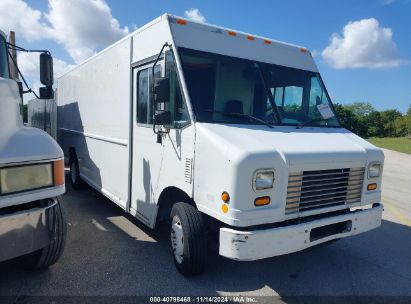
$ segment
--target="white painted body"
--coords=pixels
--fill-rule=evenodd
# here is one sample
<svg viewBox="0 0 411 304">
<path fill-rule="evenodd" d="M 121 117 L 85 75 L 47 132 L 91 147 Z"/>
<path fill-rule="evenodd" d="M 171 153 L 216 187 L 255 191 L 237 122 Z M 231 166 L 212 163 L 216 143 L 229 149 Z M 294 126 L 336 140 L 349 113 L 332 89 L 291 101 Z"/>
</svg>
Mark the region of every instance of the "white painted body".
<svg viewBox="0 0 411 304">
<path fill-rule="evenodd" d="M 325 208 L 311 212 L 285 215 L 285 206 L 287 191 L 288 175 L 293 172 L 361 167 L 366 168 L 370 162 L 384 162 L 381 150 L 343 128 L 305 127 L 299 130 L 294 127 L 277 126 L 271 129 L 263 125 L 233 125 L 201 123 L 195 121 L 179 58 L 175 57 L 182 89 L 190 116 L 190 124 L 182 129 L 171 129 L 169 134 L 164 136 L 161 144 L 157 143 L 151 125 L 140 125 L 136 123 L 136 74 L 143 68 L 150 67 L 165 42 L 171 44 L 175 55 L 179 46 L 183 47 L 318 72 L 310 52 L 302 52 L 300 47 L 274 41 L 269 45 L 262 43 L 262 38 L 254 36 L 256 41 L 250 41 L 245 38 L 248 34 L 238 33 L 234 38 L 226 35 L 227 29 L 191 22 L 184 25 L 178 24 L 175 16 L 163 15 L 88 60 L 61 77 L 58 81 L 57 100 L 58 104 L 59 140 L 67 159 L 72 148 L 78 157 L 81 178 L 150 227 L 155 227 L 159 199 L 164 190 L 173 187 L 179 189 L 192 199 L 201 212 L 227 225 L 234 227 L 245 227 L 283 222 L 295 218 L 381 202 L 381 178 L 376 179 L 379 189 L 367 194 L 365 181 L 361 201 L 353 205 Z M 275 182 L 272 190 L 255 193 L 251 184 L 255 170 L 272 167 L 275 171 Z M 225 190 L 231 195 L 228 212 L 224 213 L 221 208 L 221 194 Z M 263 207 L 254 207 L 254 199 L 264 195 L 271 196 L 271 204 Z M 289 252 L 305 248 L 304 244 L 293 247 L 285 242 L 283 246 L 291 246 Z M 370 215 L 365 214 L 361 219 L 367 220 L 367 216 L 381 216 L 374 212 Z M 277 255 L 274 251 L 263 256 Z M 162 58 L 158 64 L 164 65 Z M 225 243 L 230 238 L 222 238 Z M 254 258 L 246 254 L 248 260 Z"/>
<path fill-rule="evenodd" d="M 1 124 L 0 143 L 0 167 L 39 163 L 59 159 L 63 157 L 63 152 L 57 143 L 46 133 L 36 128 L 24 127 L 19 107 L 21 100 L 17 84 L 14 80 L 8 79 L 0 78 L 0 120 Z M 54 197 L 65 193 L 65 185 L 61 186 L 24 192 L 22 193 L 6 195 L 0 195 L 0 208 L 26 203 L 37 200 Z"/>
<path fill-rule="evenodd" d="M 37 188 L 10 193 L 2 191 L 0 184 L 0 262 L 37 251 L 48 246 L 53 239 L 53 226 L 55 222 L 52 217 L 57 203 L 56 197 L 65 193 L 65 185 L 54 183 L 50 186 Z M 0 78 L 0 170 L 11 170 L 15 167 L 45 163 L 51 163 L 57 160 L 61 160 L 63 156 L 62 150 L 53 138 L 38 128 L 24 127 L 20 107 L 22 102 L 17 83 L 4 72 Z M 5 37 L 0 30 L 1 46 L 4 52 Z M 2 56 L 1 66 L 7 64 L 6 57 Z M 16 179 L 18 183 L 22 183 L 22 181 Z"/>
</svg>

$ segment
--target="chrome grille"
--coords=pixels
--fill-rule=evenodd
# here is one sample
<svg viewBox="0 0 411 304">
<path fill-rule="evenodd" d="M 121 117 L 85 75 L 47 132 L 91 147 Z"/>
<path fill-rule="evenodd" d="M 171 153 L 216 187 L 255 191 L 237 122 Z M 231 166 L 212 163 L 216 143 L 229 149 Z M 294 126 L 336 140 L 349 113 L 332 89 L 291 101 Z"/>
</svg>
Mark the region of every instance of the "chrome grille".
<svg viewBox="0 0 411 304">
<path fill-rule="evenodd" d="M 322 208 L 355 203 L 361 201 L 361 198 L 365 168 L 359 167 L 357 168 L 349 168 L 325 170 L 313 171 L 307 171 L 290 173 L 288 182 L 286 206 L 286 214 L 290 214 Z"/>
</svg>

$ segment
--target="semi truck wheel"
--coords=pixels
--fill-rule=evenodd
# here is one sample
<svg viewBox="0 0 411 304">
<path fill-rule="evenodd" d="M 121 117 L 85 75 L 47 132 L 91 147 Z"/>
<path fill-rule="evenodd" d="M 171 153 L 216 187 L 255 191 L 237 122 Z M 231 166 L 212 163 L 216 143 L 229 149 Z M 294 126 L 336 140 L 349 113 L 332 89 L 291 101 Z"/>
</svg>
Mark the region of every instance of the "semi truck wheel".
<svg viewBox="0 0 411 304">
<path fill-rule="evenodd" d="M 199 274 L 204 270 L 206 262 L 206 250 L 207 244 L 205 223 L 201 213 L 192 206 L 186 203 L 179 202 L 179 203 L 174 204 L 170 216 L 171 223 L 170 232 L 171 245 L 174 261 L 177 268 L 183 275 L 187 276 Z"/>
<path fill-rule="evenodd" d="M 52 212 L 49 213 L 49 222 L 53 224 L 51 228 L 52 232 L 52 238 L 50 244 L 46 247 L 21 257 L 23 263 L 26 269 L 41 269 L 46 268 L 54 264 L 58 261 L 62 254 L 64 250 L 66 240 L 67 226 L 65 216 L 58 198 L 54 199 L 58 201 Z"/>
<path fill-rule="evenodd" d="M 72 153 L 70 156 L 69 162 L 70 174 L 70 183 L 73 188 L 77 190 L 82 188 L 84 185 L 84 183 L 79 174 L 79 167 L 77 157 L 75 153 Z"/>
</svg>

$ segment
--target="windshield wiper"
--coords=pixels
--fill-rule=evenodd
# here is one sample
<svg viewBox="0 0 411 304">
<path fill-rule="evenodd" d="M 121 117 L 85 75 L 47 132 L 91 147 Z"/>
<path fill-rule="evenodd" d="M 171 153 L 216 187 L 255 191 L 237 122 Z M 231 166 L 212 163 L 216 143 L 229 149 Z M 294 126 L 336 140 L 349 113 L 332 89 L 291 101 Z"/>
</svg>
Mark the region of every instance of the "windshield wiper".
<svg viewBox="0 0 411 304">
<path fill-rule="evenodd" d="M 248 114 L 239 113 L 231 112 L 218 111 L 211 109 L 205 109 L 204 112 L 208 112 L 217 113 L 221 114 L 225 116 L 237 117 L 241 117 L 248 118 L 261 123 L 271 128 L 274 128 L 274 126 L 270 123 L 264 120 L 253 116 Z"/>
<path fill-rule="evenodd" d="M 300 129 L 307 125 L 312 124 L 310 123 L 316 122 L 327 121 L 335 117 L 333 116 L 334 117 L 326 118 L 327 119 L 321 118 L 315 118 L 302 122 L 301 122 L 297 125 L 296 129 Z"/>
</svg>

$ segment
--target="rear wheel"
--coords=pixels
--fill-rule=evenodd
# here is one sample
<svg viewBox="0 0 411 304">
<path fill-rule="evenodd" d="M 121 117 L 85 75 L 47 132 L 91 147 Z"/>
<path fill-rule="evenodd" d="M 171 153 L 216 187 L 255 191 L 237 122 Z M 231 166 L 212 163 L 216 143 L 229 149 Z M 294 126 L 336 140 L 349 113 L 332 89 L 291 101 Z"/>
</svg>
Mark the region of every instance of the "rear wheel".
<svg viewBox="0 0 411 304">
<path fill-rule="evenodd" d="M 81 189 L 84 185 L 84 183 L 80 176 L 79 172 L 79 168 L 78 161 L 77 157 L 75 153 L 72 153 L 70 156 L 69 164 L 70 172 L 70 182 L 71 186 L 75 189 Z"/>
<path fill-rule="evenodd" d="M 206 260 L 207 240 L 204 220 L 201 213 L 191 205 L 179 202 L 173 205 L 170 217 L 170 235 L 171 245 L 174 261 L 177 268 L 183 275 L 188 276 L 199 274 L 204 271 Z"/>
<path fill-rule="evenodd" d="M 50 243 L 48 246 L 34 252 L 21 257 L 23 263 L 25 268 L 32 269 L 41 269 L 46 268 L 54 264 L 58 261 L 62 254 L 64 250 L 66 239 L 67 225 L 64 213 L 61 205 L 57 198 L 54 199 L 58 202 L 50 211 L 48 215 L 49 216 L 48 221 L 53 225 L 50 229 L 52 235 Z"/>
</svg>

